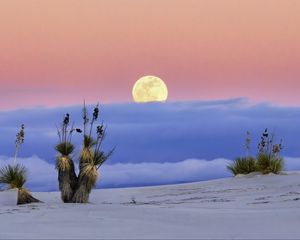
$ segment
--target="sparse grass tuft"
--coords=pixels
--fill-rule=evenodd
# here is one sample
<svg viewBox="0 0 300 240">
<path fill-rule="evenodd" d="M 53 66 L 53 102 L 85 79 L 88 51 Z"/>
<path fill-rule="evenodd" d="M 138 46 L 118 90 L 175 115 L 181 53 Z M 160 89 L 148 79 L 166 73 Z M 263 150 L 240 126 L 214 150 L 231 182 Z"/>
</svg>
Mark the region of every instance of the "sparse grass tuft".
<svg viewBox="0 0 300 240">
<path fill-rule="evenodd" d="M 252 157 L 247 157 L 249 158 L 244 157 L 240 158 L 240 157 L 236 159 L 231 164 L 227 166 L 227 169 L 233 173 L 234 175 L 241 174 L 248 174 L 256 171 L 256 160 Z"/>
</svg>

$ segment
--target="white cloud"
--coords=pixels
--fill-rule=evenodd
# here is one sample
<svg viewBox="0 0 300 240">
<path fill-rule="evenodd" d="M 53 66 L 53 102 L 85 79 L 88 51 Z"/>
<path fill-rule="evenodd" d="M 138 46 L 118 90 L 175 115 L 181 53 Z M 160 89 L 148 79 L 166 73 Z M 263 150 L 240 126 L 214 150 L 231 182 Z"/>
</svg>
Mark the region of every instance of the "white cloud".
<svg viewBox="0 0 300 240">
<path fill-rule="evenodd" d="M 215 178 L 225 177 L 230 175 L 226 170 L 226 166 L 229 160 L 221 158 L 209 161 L 205 160 L 190 159 L 174 163 L 169 162 L 161 163 L 126 163 L 124 164 L 120 163 L 112 165 L 104 165 L 100 172 L 102 179 L 100 186 L 110 186 L 151 185 L 172 183 L 197 181 Z"/>
<path fill-rule="evenodd" d="M 151 162 L 137 163 L 119 163 L 111 165 L 104 165 L 100 170 L 100 180 L 97 187 L 114 187 L 137 186 L 154 185 L 198 181 L 232 176 L 231 175 L 226 168 L 226 166 L 230 160 L 222 158 L 217 158 L 219 159 L 209 160 L 189 159 L 174 163 L 170 162 L 160 163 Z M 28 181 L 26 186 L 33 191 L 52 191 L 58 189 L 57 174 L 54 165 L 49 163 L 42 159 L 36 156 L 33 156 L 28 158 L 18 158 L 18 163 L 24 164 L 28 169 Z M 300 158 L 285 157 L 285 170 L 300 170 Z M 13 159 L 8 157 L 0 156 L 0 166 L 10 163 L 12 163 Z"/>
<path fill-rule="evenodd" d="M 300 115 L 300 108 L 282 107 L 263 103 L 251 104 L 245 99 L 227 99 L 229 100 L 182 102 L 170 102 L 162 104 L 107 104 L 101 105 L 100 117 L 108 127 L 107 136 L 103 145 L 104 149 L 108 150 L 116 146 L 116 150 L 109 160 L 109 164 L 152 162 L 162 163 L 167 162 L 178 162 L 186 159 L 195 158 L 199 159 L 232 158 L 244 154 L 243 146 L 247 129 L 251 132 L 251 145 L 252 154 L 256 154 L 262 131 L 266 128 L 275 133 L 277 140 L 283 139 L 284 150 L 283 154 L 294 157 L 300 156 L 300 149 L 297 138 L 300 133 L 298 126 Z M 14 152 L 14 138 L 21 123 L 25 123 L 25 141 L 20 151 L 20 156 L 31 156 L 35 154 L 52 163 L 56 153 L 54 147 L 58 139 L 55 125 L 60 123 L 65 113 L 70 113 L 72 122 L 79 128 L 82 123 L 82 105 L 56 108 L 39 108 L 0 112 L 1 134 L 0 143 L 1 155 L 8 155 Z M 73 138 L 76 147 L 75 156 L 80 151 L 82 142 L 82 135 L 75 134 Z"/>
</svg>

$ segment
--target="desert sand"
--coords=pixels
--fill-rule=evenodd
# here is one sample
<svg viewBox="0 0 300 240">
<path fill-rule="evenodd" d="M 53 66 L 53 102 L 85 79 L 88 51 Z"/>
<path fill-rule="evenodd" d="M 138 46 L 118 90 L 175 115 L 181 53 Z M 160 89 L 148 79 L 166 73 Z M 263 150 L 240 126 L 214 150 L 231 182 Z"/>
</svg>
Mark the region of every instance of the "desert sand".
<svg viewBox="0 0 300 240">
<path fill-rule="evenodd" d="M 157 238 L 180 239 L 204 238 L 215 239 L 239 239 L 243 238 L 250 239 L 300 239 L 300 172 L 290 172 L 280 175 L 269 175 L 265 176 L 259 175 L 244 176 L 193 183 L 150 187 L 110 189 L 94 190 L 91 195 L 89 204 L 63 204 L 60 200 L 59 192 L 50 192 L 32 193 L 44 203 L 15 206 L 0 205 L 0 239 L 7 239 L 11 238 L 50 239 L 58 238 L 79 239 L 103 238 L 107 239 L 118 238 L 153 239 Z"/>
</svg>

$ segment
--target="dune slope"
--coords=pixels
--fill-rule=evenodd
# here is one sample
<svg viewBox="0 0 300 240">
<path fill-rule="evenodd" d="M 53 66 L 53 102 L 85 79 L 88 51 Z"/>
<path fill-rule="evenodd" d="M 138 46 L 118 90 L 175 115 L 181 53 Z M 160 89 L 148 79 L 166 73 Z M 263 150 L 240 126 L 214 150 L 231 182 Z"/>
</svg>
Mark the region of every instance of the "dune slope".
<svg viewBox="0 0 300 240">
<path fill-rule="evenodd" d="M 100 238 L 134 238 L 138 239 L 147 238 L 173 238 L 196 238 L 231 239 L 235 238 L 282 239 L 300 239 L 300 233 L 299 223 L 300 217 L 300 173 L 294 172 L 286 175 L 248 176 L 194 183 L 151 187 L 95 190 L 91 195 L 90 204 L 64 204 L 60 202 L 59 193 L 34 193 L 34 195 L 45 203 L 9 207 L 0 205 L 0 239 L 15 238 L 46 239 L 60 238 L 77 238 L 81 239 Z"/>
</svg>

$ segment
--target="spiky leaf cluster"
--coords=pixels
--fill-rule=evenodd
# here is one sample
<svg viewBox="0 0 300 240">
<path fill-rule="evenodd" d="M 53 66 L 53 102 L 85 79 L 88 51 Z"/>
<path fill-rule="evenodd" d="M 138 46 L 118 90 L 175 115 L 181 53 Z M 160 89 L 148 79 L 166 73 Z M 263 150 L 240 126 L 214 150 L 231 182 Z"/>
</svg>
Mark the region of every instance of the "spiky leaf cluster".
<svg viewBox="0 0 300 240">
<path fill-rule="evenodd" d="M 26 181 L 27 177 L 26 178 L 27 172 L 25 166 L 18 164 L 14 165 L 9 165 L 5 166 L 0 169 L 0 183 L 3 184 L 10 186 L 8 187 L 11 188 L 19 188 L 19 189 L 23 187 Z"/>
<path fill-rule="evenodd" d="M 240 158 L 236 158 L 231 164 L 227 166 L 227 169 L 231 171 L 234 175 L 241 174 L 248 174 L 252 172 L 256 171 L 256 162 L 255 158 L 251 157 L 245 158 L 247 157 L 241 157 L 243 158 L 238 157 Z"/>
<path fill-rule="evenodd" d="M 55 146 L 55 150 L 59 152 L 62 155 L 67 156 L 71 154 L 71 152 L 72 154 L 75 148 L 73 144 L 68 142 L 62 142 L 60 143 Z"/>
<path fill-rule="evenodd" d="M 261 154 L 258 155 L 257 160 L 257 168 L 261 173 L 266 174 L 272 173 L 277 174 L 283 170 L 284 166 L 284 161 L 282 157 L 278 157 L 278 156 L 261 153 Z"/>
</svg>

